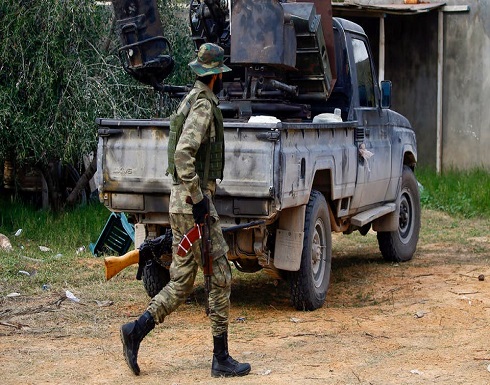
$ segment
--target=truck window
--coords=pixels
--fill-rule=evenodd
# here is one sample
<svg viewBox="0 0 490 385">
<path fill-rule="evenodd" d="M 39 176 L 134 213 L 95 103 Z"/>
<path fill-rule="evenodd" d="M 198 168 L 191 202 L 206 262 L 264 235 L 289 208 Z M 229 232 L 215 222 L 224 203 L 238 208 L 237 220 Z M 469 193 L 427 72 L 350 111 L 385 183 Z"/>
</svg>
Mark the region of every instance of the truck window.
<svg viewBox="0 0 490 385">
<path fill-rule="evenodd" d="M 365 42 L 359 39 L 353 38 L 352 42 L 354 58 L 357 72 L 359 99 L 359 105 L 362 107 L 375 107 L 375 98 L 374 85 L 371 66 L 368 51 Z"/>
</svg>

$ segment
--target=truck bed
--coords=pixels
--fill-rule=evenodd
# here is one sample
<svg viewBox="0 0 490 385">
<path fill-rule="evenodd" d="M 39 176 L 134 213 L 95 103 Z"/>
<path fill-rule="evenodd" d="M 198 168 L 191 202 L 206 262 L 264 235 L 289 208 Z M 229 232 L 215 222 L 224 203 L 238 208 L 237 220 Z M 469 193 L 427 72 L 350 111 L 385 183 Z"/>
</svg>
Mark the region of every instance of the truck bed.
<svg viewBox="0 0 490 385">
<path fill-rule="evenodd" d="M 248 123 L 241 121 L 225 121 L 225 162 L 224 179 L 217 186 L 217 208 L 219 213 L 231 216 L 271 216 L 274 211 L 307 203 L 315 172 L 322 169 L 331 170 L 329 174 L 332 184 L 332 196 L 337 198 L 353 194 L 355 186 L 357 148 L 355 142 L 355 122 L 313 124 L 309 123 Z M 169 119 L 134 120 L 96 119 L 99 126 L 98 170 L 103 170 L 97 177 L 100 192 L 104 192 L 106 205 L 113 210 L 131 212 L 148 212 L 165 209 L 165 203 L 150 202 L 169 195 L 172 181 L 170 176 L 166 176 Z"/>
</svg>

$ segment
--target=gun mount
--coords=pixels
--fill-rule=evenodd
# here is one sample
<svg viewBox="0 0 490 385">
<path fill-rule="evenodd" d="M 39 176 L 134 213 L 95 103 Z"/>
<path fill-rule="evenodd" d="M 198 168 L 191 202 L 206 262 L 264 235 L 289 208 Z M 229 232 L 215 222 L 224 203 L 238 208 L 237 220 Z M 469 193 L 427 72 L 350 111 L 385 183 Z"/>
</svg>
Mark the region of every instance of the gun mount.
<svg viewBox="0 0 490 385">
<path fill-rule="evenodd" d="M 174 64 L 169 43 L 163 35 L 163 30 L 155 0 L 112 0 L 116 20 L 116 27 L 122 45 L 119 49 L 119 57 L 125 71 L 139 81 L 160 90 L 162 81 L 172 72 Z"/>
<path fill-rule="evenodd" d="M 281 119 L 311 119 L 312 104 L 316 110 L 327 101 L 336 81 L 331 6 L 330 1 L 314 0 L 307 2 L 282 2 L 278 0 L 234 0 L 231 11 L 229 0 L 191 0 L 189 6 L 189 19 L 191 35 L 196 51 L 205 42 L 217 43 L 225 49 L 225 63 L 234 70 L 224 75 L 220 106 L 226 118 L 246 118 L 252 115 L 272 114 Z M 123 45 L 119 50 L 124 69 L 142 83 L 153 85 L 157 90 L 165 92 L 176 87 L 163 86 L 162 82 L 170 73 L 174 65 L 168 41 L 163 36 L 163 30 L 156 6 L 156 0 L 113 0 L 119 34 Z"/>
</svg>

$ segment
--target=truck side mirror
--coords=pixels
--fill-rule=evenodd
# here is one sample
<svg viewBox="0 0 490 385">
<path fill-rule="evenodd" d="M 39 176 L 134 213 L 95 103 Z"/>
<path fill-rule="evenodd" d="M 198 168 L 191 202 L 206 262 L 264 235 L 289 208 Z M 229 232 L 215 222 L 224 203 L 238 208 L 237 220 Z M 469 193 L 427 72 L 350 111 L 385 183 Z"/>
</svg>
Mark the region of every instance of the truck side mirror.
<svg viewBox="0 0 490 385">
<path fill-rule="evenodd" d="M 385 80 L 381 81 L 381 108 L 391 108 L 391 102 L 392 86 L 392 82 L 389 80 Z"/>
</svg>

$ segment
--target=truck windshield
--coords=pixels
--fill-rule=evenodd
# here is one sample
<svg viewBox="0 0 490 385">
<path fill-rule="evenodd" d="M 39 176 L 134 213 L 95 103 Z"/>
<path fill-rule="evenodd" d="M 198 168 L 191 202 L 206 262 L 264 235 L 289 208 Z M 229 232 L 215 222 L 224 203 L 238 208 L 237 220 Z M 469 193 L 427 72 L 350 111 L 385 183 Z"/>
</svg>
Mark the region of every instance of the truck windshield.
<svg viewBox="0 0 490 385">
<path fill-rule="evenodd" d="M 359 105 L 362 107 L 375 107 L 375 100 L 374 85 L 370 60 L 367 48 L 365 42 L 359 39 L 353 38 L 352 42 L 354 58 L 357 72 L 359 99 Z"/>
</svg>

